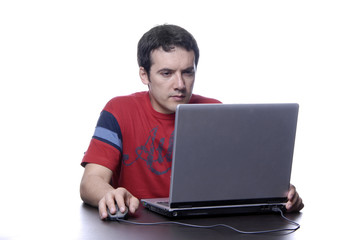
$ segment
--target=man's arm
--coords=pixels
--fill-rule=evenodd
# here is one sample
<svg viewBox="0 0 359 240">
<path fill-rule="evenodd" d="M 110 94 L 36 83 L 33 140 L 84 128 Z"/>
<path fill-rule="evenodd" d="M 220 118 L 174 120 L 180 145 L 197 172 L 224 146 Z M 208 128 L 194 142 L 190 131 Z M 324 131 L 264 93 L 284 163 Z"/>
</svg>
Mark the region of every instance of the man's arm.
<svg viewBox="0 0 359 240">
<path fill-rule="evenodd" d="M 124 188 L 119 188 L 115 189 L 109 184 L 113 173 L 110 169 L 107 168 L 100 165 L 90 163 L 86 165 L 80 186 L 80 193 L 81 197 L 84 202 L 93 206 L 98 207 L 101 219 L 107 218 L 107 206 L 110 210 L 110 212 L 114 214 L 116 210 L 115 204 L 117 204 L 121 211 L 124 212 L 126 206 L 128 207 L 130 212 L 133 213 L 136 211 L 139 205 L 139 200 Z"/>
</svg>

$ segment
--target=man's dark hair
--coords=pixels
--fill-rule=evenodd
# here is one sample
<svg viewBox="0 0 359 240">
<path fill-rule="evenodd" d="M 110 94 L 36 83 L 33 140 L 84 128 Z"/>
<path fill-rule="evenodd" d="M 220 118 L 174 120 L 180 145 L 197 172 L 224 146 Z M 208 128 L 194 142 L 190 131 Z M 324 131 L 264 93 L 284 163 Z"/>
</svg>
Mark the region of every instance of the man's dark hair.
<svg viewBox="0 0 359 240">
<path fill-rule="evenodd" d="M 143 67 L 148 75 L 152 64 L 151 61 L 151 55 L 152 51 L 162 47 L 164 51 L 169 52 L 175 47 L 181 47 L 189 51 L 193 50 L 195 55 L 195 63 L 196 68 L 199 60 L 199 49 L 196 41 L 194 37 L 186 30 L 178 26 L 165 24 L 154 27 L 144 34 L 138 43 L 137 59 L 139 67 Z"/>
</svg>

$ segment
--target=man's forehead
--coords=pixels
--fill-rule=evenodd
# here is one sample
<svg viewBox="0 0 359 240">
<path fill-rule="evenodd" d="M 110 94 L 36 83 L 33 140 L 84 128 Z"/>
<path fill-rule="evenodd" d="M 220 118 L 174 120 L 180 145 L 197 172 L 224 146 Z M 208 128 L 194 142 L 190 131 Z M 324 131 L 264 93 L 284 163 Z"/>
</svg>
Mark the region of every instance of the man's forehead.
<svg viewBox="0 0 359 240">
<path fill-rule="evenodd" d="M 195 57 L 193 49 L 189 51 L 184 48 L 175 46 L 169 49 L 169 51 L 165 51 L 162 47 L 155 49 L 151 52 L 151 67 L 156 64 L 161 64 L 169 65 L 175 63 L 179 63 L 187 65 L 186 68 L 195 66 L 194 65 L 194 64 Z"/>
</svg>

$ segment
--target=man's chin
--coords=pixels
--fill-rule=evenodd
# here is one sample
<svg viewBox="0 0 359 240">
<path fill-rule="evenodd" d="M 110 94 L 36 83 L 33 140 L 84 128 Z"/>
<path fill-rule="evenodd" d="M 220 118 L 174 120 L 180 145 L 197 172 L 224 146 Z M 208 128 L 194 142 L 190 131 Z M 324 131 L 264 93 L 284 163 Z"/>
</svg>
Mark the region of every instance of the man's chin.
<svg viewBox="0 0 359 240">
<path fill-rule="evenodd" d="M 175 113 L 177 109 L 177 106 L 181 104 L 187 104 L 189 101 L 189 99 L 185 99 L 187 98 L 183 99 L 180 101 L 176 101 L 168 102 L 167 107 L 166 107 L 168 112 Z"/>
<path fill-rule="evenodd" d="M 174 103 L 173 107 L 170 108 L 172 108 L 175 113 L 177 109 L 178 104 L 179 105 L 182 104 L 186 104 L 189 102 L 185 100 L 184 100 L 182 101 L 181 101 Z"/>
</svg>

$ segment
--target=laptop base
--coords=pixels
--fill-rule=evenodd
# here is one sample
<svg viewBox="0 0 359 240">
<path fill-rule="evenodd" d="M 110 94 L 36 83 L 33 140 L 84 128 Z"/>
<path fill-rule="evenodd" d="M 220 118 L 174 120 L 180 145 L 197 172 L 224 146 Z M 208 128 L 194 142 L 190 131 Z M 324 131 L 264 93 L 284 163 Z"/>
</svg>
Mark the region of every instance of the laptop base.
<svg viewBox="0 0 359 240">
<path fill-rule="evenodd" d="M 272 209 L 281 209 L 284 213 L 286 209 L 284 203 L 266 204 L 261 204 L 239 205 L 217 206 L 198 207 L 186 208 L 171 208 L 163 206 L 159 203 L 152 204 L 145 200 L 141 200 L 143 206 L 151 211 L 170 218 L 190 217 L 203 216 L 228 215 L 242 214 L 265 213 L 271 213 L 275 211 Z"/>
</svg>

